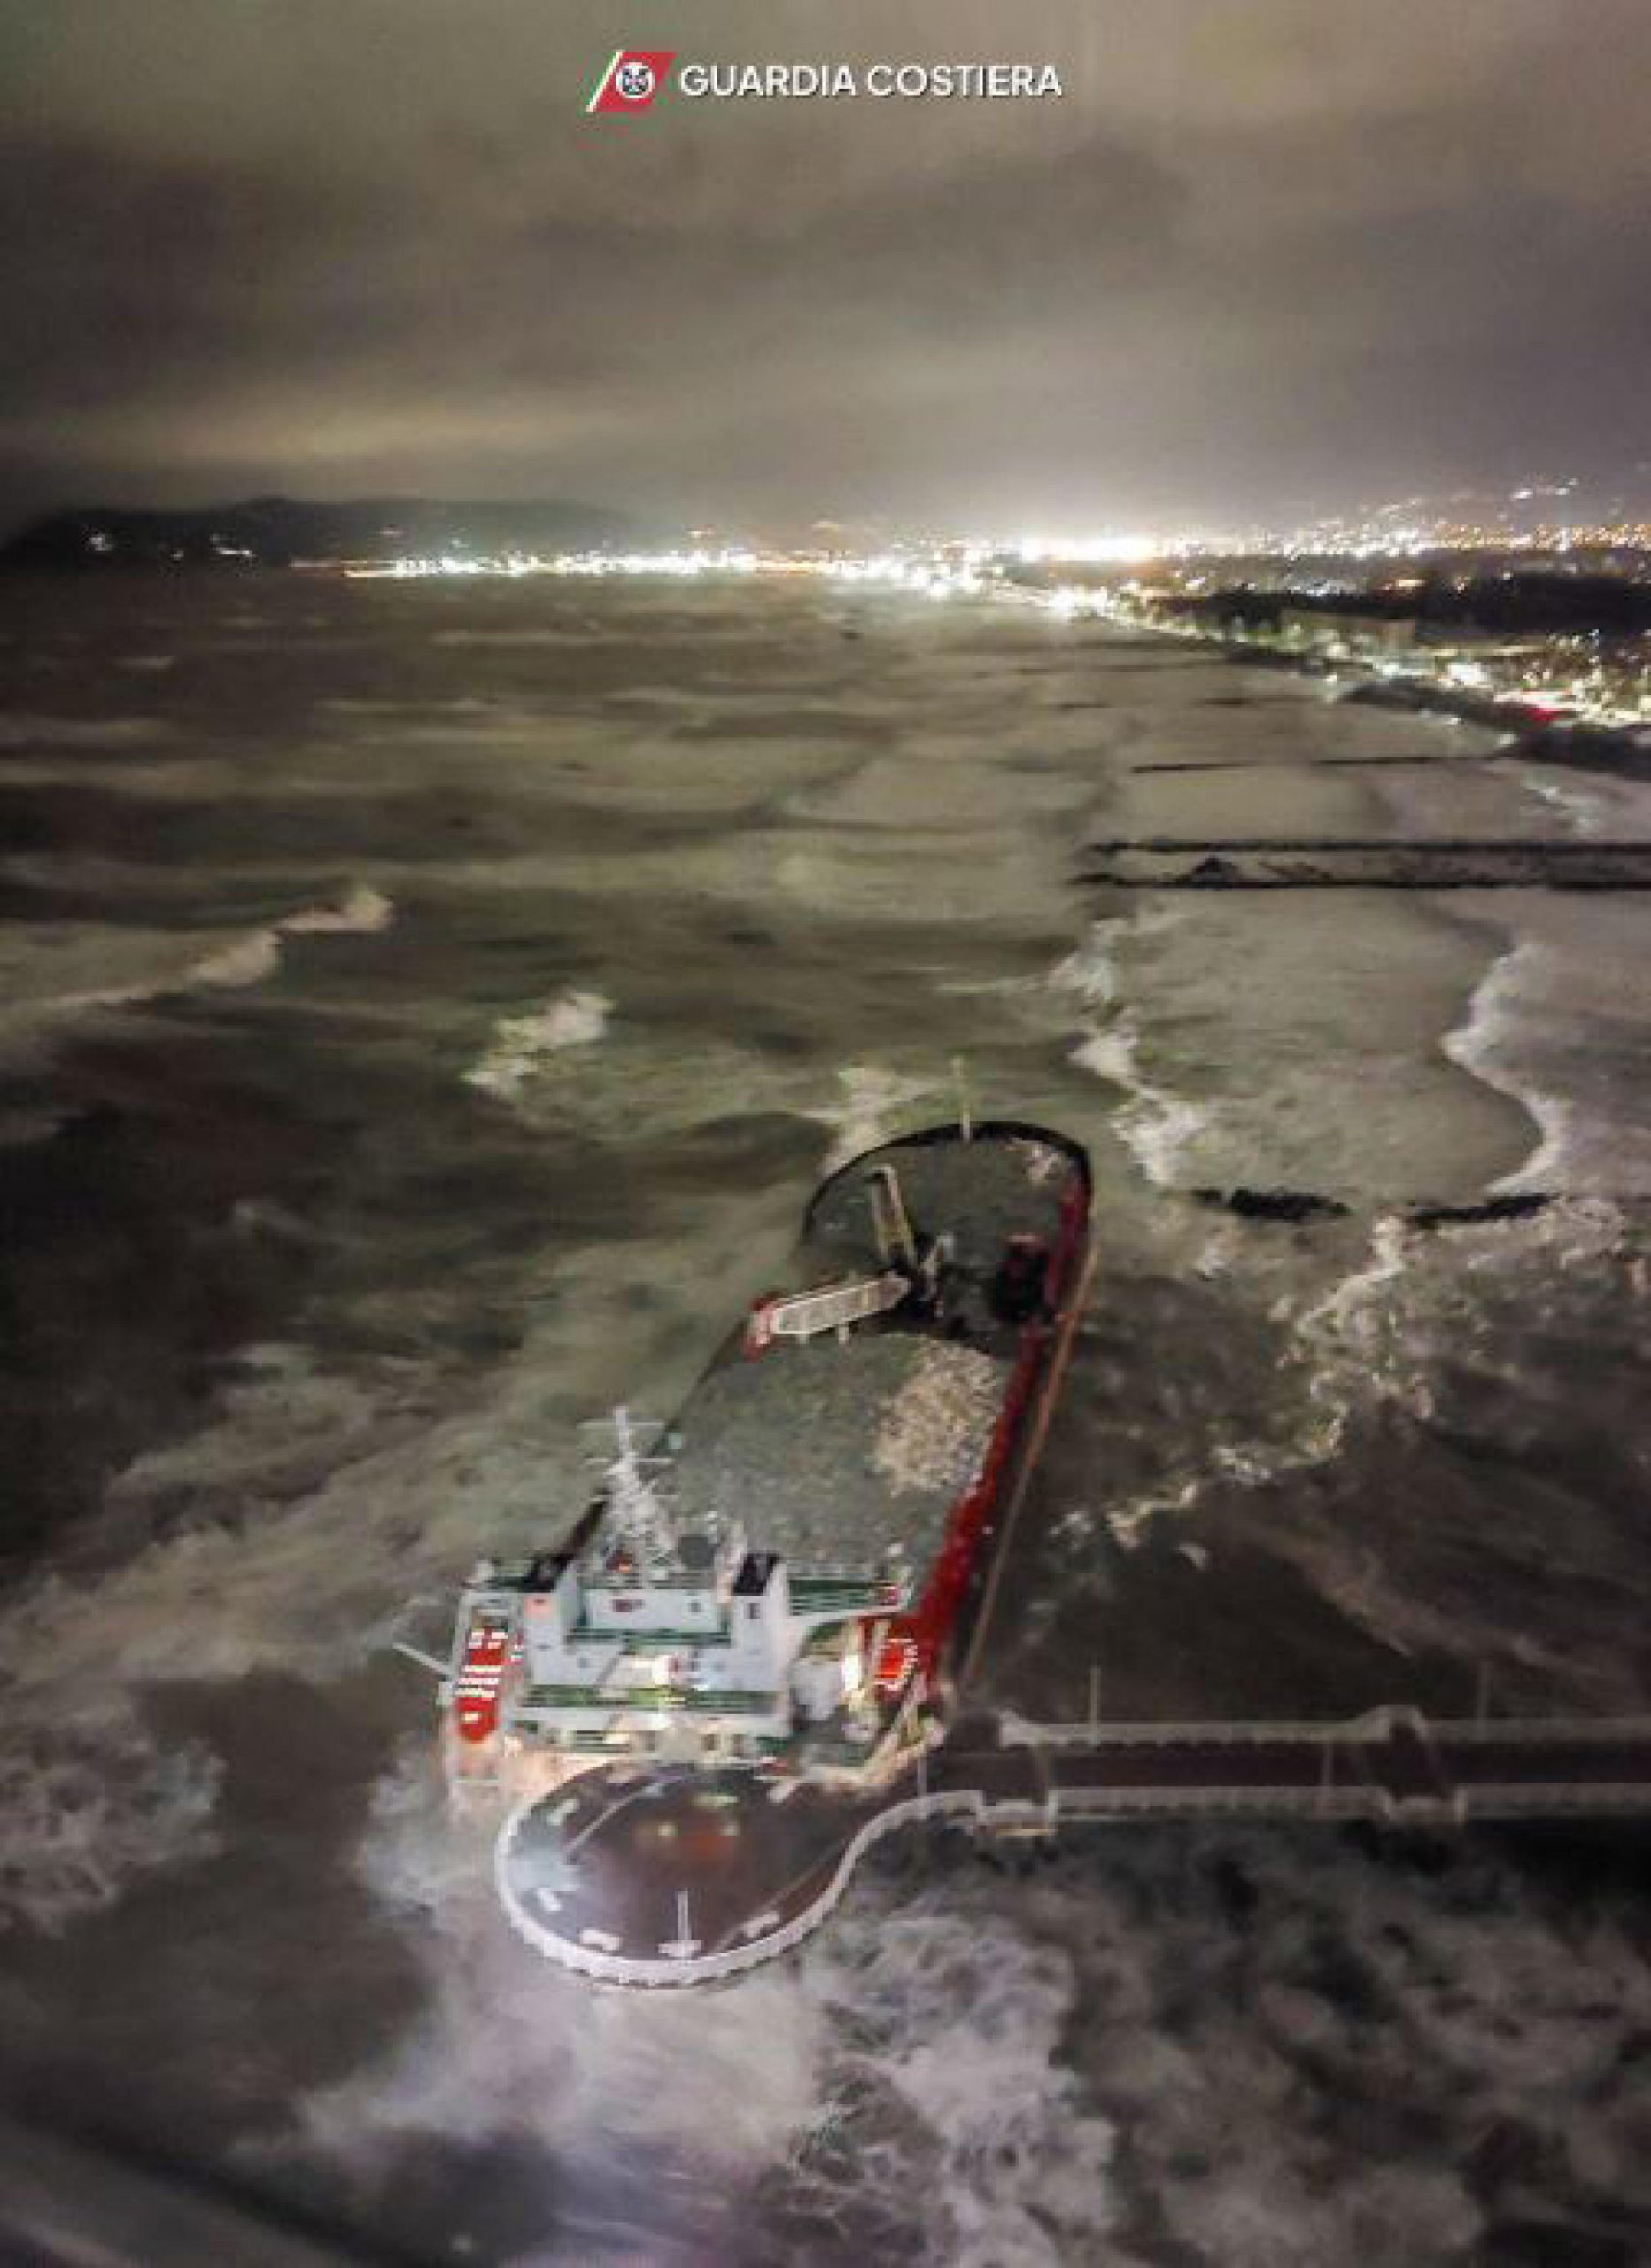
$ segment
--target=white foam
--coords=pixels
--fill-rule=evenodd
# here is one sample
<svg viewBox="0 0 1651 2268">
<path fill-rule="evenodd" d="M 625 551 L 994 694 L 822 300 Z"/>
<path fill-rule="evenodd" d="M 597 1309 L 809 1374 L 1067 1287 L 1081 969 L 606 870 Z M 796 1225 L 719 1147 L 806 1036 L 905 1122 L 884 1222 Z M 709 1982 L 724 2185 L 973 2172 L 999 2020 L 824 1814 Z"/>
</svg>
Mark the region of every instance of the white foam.
<svg viewBox="0 0 1651 2268">
<path fill-rule="evenodd" d="M 805 1113 L 833 1130 L 834 1139 L 825 1168 L 829 1172 L 892 1138 L 909 1117 L 914 1106 L 947 1091 L 939 1083 L 872 1065 L 850 1065 L 838 1070 L 839 1093 L 833 1099 Z M 955 1115 L 955 1094 L 950 1099 Z"/>
<path fill-rule="evenodd" d="M 1075 993 L 1086 1005 L 1108 1005 L 1117 998 L 1122 985 L 1120 958 L 1131 942 L 1145 939 L 1173 928 L 1178 916 L 1168 904 L 1146 901 L 1131 913 L 1092 922 L 1086 941 L 1056 965 L 1046 980 L 1053 990 Z"/>
<path fill-rule="evenodd" d="M 261 1668 L 324 1680 L 370 1651 L 388 1588 L 438 1568 L 445 1578 L 473 1551 L 477 1512 L 467 1489 L 488 1487 L 490 1456 L 537 1469 L 536 1493 L 557 1470 L 527 1418 L 475 1434 L 461 1418 L 446 1436 L 420 1405 L 420 1385 L 388 1365 L 375 1391 L 319 1370 L 299 1348 L 251 1349 L 203 1431 L 136 1460 L 113 1481 L 100 1518 L 112 1542 L 167 1531 L 104 1573 L 43 1574 L 6 1594 L 0 1613 L 0 1917 L 46 1929 L 115 1899 L 133 1876 L 210 1849 L 218 1770 L 213 1757 L 194 1743 L 162 1749 L 140 1713 L 143 1689 L 171 1681 L 233 1680 Z M 337 1543 L 341 1532 L 355 1539 L 346 1577 Z M 402 1532 L 408 1504 L 417 1505 L 411 1541 Z"/>
<path fill-rule="evenodd" d="M 516 1100 L 566 1049 L 594 1045 L 605 1035 L 613 1006 L 611 999 L 595 990 L 568 990 L 539 1010 L 499 1020 L 484 1055 L 462 1075 L 466 1083 L 506 1100 Z"/>
<path fill-rule="evenodd" d="M 281 956 L 281 927 L 277 925 L 238 937 L 193 963 L 184 973 L 177 990 L 187 990 L 196 986 L 229 989 L 252 985 L 266 980 L 279 966 Z M 115 1000 L 143 997 L 128 993 L 106 996 L 99 1005 L 112 1005 Z"/>
<path fill-rule="evenodd" d="M 1533 1244 L 1559 1264 L 1616 1250 L 1622 1221 L 1614 1208 L 1554 1208 L 1529 1223 L 1470 1224 L 1451 1232 L 1453 1246 L 1394 1211 L 1375 1216 L 1363 1250 L 1348 1268 L 1298 1309 L 1288 1295 L 1274 1309 L 1274 1319 L 1288 1324 L 1293 1347 L 1274 1370 L 1273 1424 L 1265 1431 L 1231 1434 L 1195 1447 L 1196 1466 L 1106 1513 L 1112 1536 L 1126 1550 L 1140 1545 L 1149 1525 L 1164 1515 L 1190 1515 L 1213 1484 L 1263 1490 L 1285 1476 L 1327 1464 L 1341 1455 L 1358 1418 L 1384 1403 L 1423 1425 L 1434 1416 L 1440 1363 L 1467 1345 L 1481 1291 L 1471 1272 L 1500 1262 L 1517 1269 L 1528 1261 Z M 1325 1576 L 1342 1604 L 1392 1643 L 1398 1616 L 1390 1599 L 1353 1596 L 1345 1574 Z"/>
<path fill-rule="evenodd" d="M 14 1610 L 0 1630 L 0 1670 L 5 1680 L 4 1726 L 0 1743 L 0 1930 L 20 1927 L 53 1933 L 80 1916 L 112 1904 L 132 1879 L 183 1859 L 205 1855 L 215 1846 L 212 1816 L 221 1772 L 216 1758 L 195 1742 L 162 1751 L 124 1693 L 90 1681 L 76 1685 L 57 1674 L 50 1656 L 50 1637 L 28 1613 Z"/>
<path fill-rule="evenodd" d="M 1113 1000 L 1120 981 L 1112 947 L 1113 936 L 1120 925 L 1115 922 L 1093 924 L 1088 942 L 1058 963 L 1047 980 L 1053 989 L 1075 992 L 1086 1004 L 1105 1005 Z"/>
<path fill-rule="evenodd" d="M 1125 1012 L 1110 1024 L 1093 1028 L 1072 1052 L 1072 1060 L 1081 1068 L 1125 1091 L 1128 1099 L 1114 1115 L 1114 1128 L 1150 1181 L 1159 1187 L 1176 1188 L 1186 1176 L 1190 1153 L 1213 1118 L 1210 1110 L 1173 1092 L 1145 1076 L 1140 1067 L 1141 1032 L 1132 1013 Z"/>
<path fill-rule="evenodd" d="M 0 1600 L 0 1905 L 35 1922 L 111 1899 L 133 1875 L 206 1846 L 215 1772 L 203 1751 L 158 1750 L 139 1715 L 144 1689 L 170 1682 L 235 1681 L 261 1670 L 329 1683 L 375 1657 L 428 1605 L 418 1635 L 444 1635 L 456 1576 L 483 1543 L 507 1552 L 539 1545 L 589 1490 L 575 1418 L 636 1392 L 643 1408 L 671 1408 L 700 1357 L 699 1318 L 717 1313 L 714 1257 L 749 1231 L 750 1202 L 743 1192 L 722 1204 L 708 1200 L 686 1246 L 680 1231 L 630 1248 L 609 1241 L 569 1250 L 558 1262 L 563 1296 L 515 1357 L 481 1383 L 453 1388 L 417 1362 L 387 1358 L 344 1371 L 296 1345 L 247 1348 L 195 1433 L 158 1447 L 125 1467 L 85 1527 L 88 1546 L 124 1555 L 110 1567 L 42 1576 Z M 396 1859 L 407 1893 L 453 1856 L 410 1798 Z M 491 1927 L 500 1927 L 484 1867 L 464 1870 Z M 409 2091 L 446 2085 L 439 2049 Z M 646 1284 L 655 1298 L 649 1317 L 639 1321 L 635 1293 Z M 500 1994 L 521 1985 L 520 1969 L 500 1968 Z M 454 1984 L 451 2024 L 466 2022 L 465 1992 Z M 508 2085 L 486 2114 L 508 2124 Z M 782 1250 L 791 1233 L 788 1209 L 773 1241 Z M 479 2031 L 471 2063 L 486 2062 Z"/>
<path fill-rule="evenodd" d="M 380 1901 L 399 1915 L 439 1927 L 476 1895 L 479 1881 L 491 1881 L 492 1846 L 498 1823 L 482 1809 L 467 1818 L 450 1804 L 434 1739 L 405 1744 L 392 1768 L 379 1780 L 373 1791 L 368 1821 L 356 1852 L 356 1872 Z"/>
<path fill-rule="evenodd" d="M 1387 1214 L 1373 1222 L 1367 1257 L 1299 1317 L 1294 1332 L 1312 1363 L 1309 1397 L 1322 1417 L 1322 1456 L 1338 1449 L 1354 1408 L 1376 1396 L 1399 1403 L 1423 1423 L 1433 1415 L 1432 1370 L 1434 1351 L 1413 1327 L 1408 1270 L 1419 1232 L 1398 1214 Z"/>
<path fill-rule="evenodd" d="M 1306 2137 L 1298 2141 L 1298 2162 L 1292 2162 L 1289 2125 L 1267 2136 L 1260 2163 L 1245 2148 L 1220 2152 L 1206 2173 L 1183 2193 L 1167 2184 L 1172 2226 L 1198 2256 L 1231 2268 L 1318 2268 L 1324 2262 L 1359 2259 L 1387 2262 L 1466 2260 L 1483 2233 L 1483 2218 L 1461 2173 L 1446 2166 L 1345 2164 L 1332 2183 L 1315 2177 Z M 1288 1996 L 1262 1989 L 1257 2029 L 1280 2017 Z M 1297 2056 L 1303 2069 L 1312 2069 L 1312 2043 L 1303 2039 L 1280 2050 L 1281 2064 Z M 1315 1996 L 1302 1996 L 1314 2016 L 1323 2006 Z M 1339 2026 L 1327 2020 L 1325 2031 L 1339 2043 Z"/>
<path fill-rule="evenodd" d="M 206 1856 L 217 1846 L 213 1818 L 221 1775 L 219 1761 L 197 1743 L 162 1751 L 124 1705 L 110 1702 L 47 1718 L 29 1715 L 27 1700 L 8 1693 L 9 1726 L 0 1757 L 0 1929 L 21 1927 L 53 1934 L 83 1915 L 112 1905 L 133 1879 L 180 1860 Z"/>
<path fill-rule="evenodd" d="M 1035 975 L 1027 977 L 1004 977 L 993 979 L 942 980 L 936 983 L 935 989 L 940 994 L 950 997 L 1014 998 L 1034 994 L 1043 989 L 1045 980 Z"/>
<path fill-rule="evenodd" d="M 1541 1285 L 1544 1328 L 1558 1332 L 1569 1301 L 1579 1295 L 1589 1313 L 1608 1269 L 1632 1274 L 1635 1231 L 1621 1208 L 1608 1200 L 1583 1197 L 1555 1201 L 1526 1219 L 1470 1221 L 1424 1229 L 1394 1214 L 1376 1222 L 1363 1261 L 1300 1315 L 1293 1332 L 1307 1385 L 1291 1463 L 1319 1462 L 1345 1450 L 1355 1424 L 1388 1404 L 1416 1425 L 1435 1418 L 1442 1381 L 1475 1365 L 1494 1364 L 1505 1392 L 1517 1394 L 1522 1381 L 1509 1335 L 1525 1324 L 1533 1285 Z M 1422 1646 L 1489 1659 L 1503 1652 L 1541 1672 L 1554 1691 L 1570 1691 L 1586 1707 L 1632 1707 L 1632 1692 L 1608 1659 L 1567 1656 L 1530 1631 L 1511 1637 L 1490 1593 L 1460 1592 L 1440 1607 L 1395 1578 L 1382 1550 L 1353 1531 L 1308 1522 L 1293 1532 L 1286 1522 L 1278 1538 L 1319 1594 L 1400 1653 Z M 1285 1457 L 1272 1456 L 1272 1473 L 1284 1470 Z"/>
<path fill-rule="evenodd" d="M 805 1959 L 804 1989 L 835 2018 L 832 2093 L 880 2158 L 876 2177 L 890 2201 L 906 2195 L 922 2214 L 928 2258 L 979 2268 L 1011 2262 L 1049 2268 L 1095 2253 L 1112 2224 L 1113 2127 L 1090 2108 L 1065 2047 L 1080 2001 L 1071 1957 L 1058 1944 L 1019 1925 L 1016 1911 L 986 1910 L 974 1886 L 957 1884 L 895 1911 L 878 1910 L 874 1893 L 858 1888 Z"/>
<path fill-rule="evenodd" d="M 371 885 L 357 882 L 337 904 L 319 905 L 282 920 L 276 926 L 283 934 L 376 934 L 387 928 L 395 918 L 394 902 Z"/>
<path fill-rule="evenodd" d="M 1115 1085 L 1138 1093 L 1141 1082 L 1136 1061 L 1139 1034 L 1132 1021 L 1124 1018 L 1112 1027 L 1094 1030 L 1074 1049 L 1071 1060 L 1085 1069 Z"/>
<path fill-rule="evenodd" d="M 1572 1099 L 1542 1091 L 1514 1072 L 1509 1059 L 1515 1052 L 1526 988 L 1535 989 L 1543 961 L 1542 949 L 1531 940 L 1511 944 L 1501 951 L 1474 990 L 1463 1024 L 1446 1035 L 1441 1043 L 1445 1055 L 1475 1077 L 1515 1101 L 1535 1123 L 1539 1138 L 1525 1161 L 1492 1184 L 1496 1192 L 1507 1193 L 1548 1188 L 1562 1171 L 1576 1146 L 1577 1107 Z"/>
<path fill-rule="evenodd" d="M 503 1924 L 487 1865 L 492 1826 L 455 1824 L 429 1751 L 409 1752 L 380 1789 L 357 1861 L 362 1879 L 389 1907 L 414 1922 L 407 1943 L 425 1974 L 426 2011 L 412 2031 L 344 2083 L 313 2095 L 300 2113 L 312 2148 L 368 2177 L 411 2138 L 484 2143 L 508 2132 L 537 2140 L 554 2163 L 556 2191 L 545 2198 L 545 2225 L 578 2231 L 580 2259 L 646 2260 L 677 2257 L 679 2243 L 727 2235 L 731 2199 L 784 2163 L 824 2114 L 818 2072 L 822 2022 L 791 1972 L 776 1968 L 718 1994 L 600 1994 L 530 1954 Z M 639 2186 L 634 2169 L 645 2160 L 653 2176 Z"/>
<path fill-rule="evenodd" d="M 1355 1414 L 1380 1399 L 1399 1403 L 1419 1418 L 1430 1415 L 1437 1348 L 1414 1324 L 1408 1271 L 1421 1236 L 1399 1215 L 1376 1218 L 1366 1250 L 1353 1265 L 1297 1312 L 1289 1294 L 1274 1308 L 1274 1319 L 1290 1324 L 1294 1350 L 1275 1365 L 1264 1419 L 1252 1418 L 1259 1430 L 1227 1431 L 1204 1436 L 1183 1421 L 1171 1445 L 1171 1472 L 1156 1486 L 1106 1510 L 1107 1527 L 1121 1549 L 1136 1549 L 1157 1519 L 1193 1514 L 1212 1486 L 1261 1490 L 1290 1473 L 1326 1464 L 1340 1453 Z M 1208 1243 L 1198 1264 L 1204 1274 L 1226 1273 L 1226 1262 L 1213 1268 Z M 1252 1270 L 1258 1257 L 1252 1247 L 1244 1260 Z"/>
<path fill-rule="evenodd" d="M 1556 1901 L 1520 1869 L 1461 1845 L 1445 1875 L 1369 1857 L 1348 1843 L 1224 1826 L 1198 1833 L 1167 1897 L 1165 1853 L 1146 1838 L 1111 1837 L 1059 1869 L 1042 1899 L 1041 1926 L 1080 1951 L 1081 2003 L 1104 2012 L 1081 2035 L 1084 2069 L 1125 2136 L 1131 2186 L 1179 2256 L 1237 2268 L 1317 2268 L 1326 2263 L 1409 2264 L 1486 2256 L 1481 2209 L 1462 2171 L 1485 2132 L 1517 2131 L 1526 2140 L 1510 2184 L 1488 2192 L 1502 2213 L 1586 2225 L 1593 2210 L 1643 2217 L 1650 2195 L 1633 2085 L 1606 2081 L 1651 2014 L 1651 1982 L 1612 1894 Z M 1236 1868 L 1256 1907 L 1242 1926 L 1222 1909 L 1219 1882 Z M 1345 2116 L 1348 2104 L 1390 2103 L 1401 2087 L 1409 2115 L 1402 2124 Z"/>
<path fill-rule="evenodd" d="M 218 1390 L 210 1420 L 190 1434 L 146 1451 L 130 1462 L 110 1483 L 105 1503 L 115 1522 L 141 1534 L 152 1510 L 199 1499 L 209 1511 L 227 1496 L 261 1489 L 276 1499 L 317 1486 L 342 1463 L 370 1448 L 382 1435 L 394 1406 L 383 1381 L 377 1387 L 320 1368 L 301 1347 L 273 1342 L 245 1347 L 237 1355 L 234 1373 Z"/>
<path fill-rule="evenodd" d="M 368 935 L 381 932 L 393 921 L 395 910 L 392 901 L 370 885 L 357 882 L 338 903 L 321 903 L 280 919 L 260 930 L 249 933 L 195 964 L 186 975 L 185 988 L 195 983 L 234 987 L 261 982 L 279 967 L 282 940 L 291 935 Z"/>
<path fill-rule="evenodd" d="M 112 925 L 44 925 L 32 932 L 19 932 L 8 940 L 6 975 L 12 1036 L 27 1047 L 58 1021 L 96 1012 L 136 1006 L 200 989 L 241 989 L 265 982 L 281 965 L 283 941 L 289 935 L 368 934 L 384 929 L 395 918 L 392 902 L 369 885 L 357 884 L 339 902 L 318 904 L 259 928 L 222 934 L 202 953 L 198 936 L 173 932 L 140 933 Z M 142 973 L 61 990 L 61 978 L 70 966 L 91 973 L 138 961 Z"/>
<path fill-rule="evenodd" d="M 1136 1550 L 1145 1541 L 1145 1532 L 1151 1522 L 1167 1515 L 1191 1511 L 1215 1471 L 1213 1461 L 1208 1468 L 1188 1477 L 1177 1487 L 1149 1492 L 1107 1510 L 1105 1516 L 1108 1529 L 1121 1550 Z"/>
<path fill-rule="evenodd" d="M 1136 1012 L 1120 1004 L 1126 989 L 1124 961 L 1130 945 L 1173 927 L 1177 918 L 1173 907 L 1148 903 L 1133 913 L 1094 923 L 1083 944 L 1056 965 L 1046 980 L 1051 990 L 1076 997 L 1088 1018 L 1070 1058 L 1079 1068 L 1123 1091 L 1128 1099 L 1114 1114 L 1114 1129 L 1154 1185 L 1174 1188 L 1184 1173 L 1190 1151 L 1213 1118 L 1211 1110 L 1172 1091 L 1143 1071 L 1143 1037 Z"/>
</svg>

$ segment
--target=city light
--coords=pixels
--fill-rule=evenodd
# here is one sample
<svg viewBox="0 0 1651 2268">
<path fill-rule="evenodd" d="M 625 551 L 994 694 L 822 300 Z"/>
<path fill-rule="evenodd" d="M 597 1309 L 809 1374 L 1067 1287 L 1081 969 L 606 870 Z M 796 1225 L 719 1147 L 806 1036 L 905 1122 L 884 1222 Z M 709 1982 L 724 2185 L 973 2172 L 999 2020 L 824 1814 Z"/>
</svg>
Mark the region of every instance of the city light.
<svg viewBox="0 0 1651 2268">
<path fill-rule="evenodd" d="M 947 534 L 858 548 L 847 542 L 799 547 L 731 540 L 650 548 L 485 553 L 453 542 L 426 553 L 337 563 L 349 577 L 428 578 L 532 577 L 699 580 L 785 577 L 940 603 L 965 598 L 1043 611 L 1066 625 L 1100 619 L 1133 630 L 1270 650 L 1429 695 L 1469 713 L 1639 728 L 1651 719 L 1651 639 L 1644 635 L 1492 634 L 1406 617 L 1403 602 L 1421 609 L 1430 581 L 1445 572 L 1457 591 L 1499 575 L 1505 583 L 1544 568 L 1551 574 L 1603 572 L 1639 583 L 1651 578 L 1651 525 L 1632 522 L 1518 524 L 1520 508 L 1568 499 L 1575 485 L 1529 482 L 1470 520 L 1415 498 L 1288 528 L 1111 530 L 1078 536 Z M 1229 601 L 1236 591 L 1267 602 L 1248 617 Z"/>
</svg>

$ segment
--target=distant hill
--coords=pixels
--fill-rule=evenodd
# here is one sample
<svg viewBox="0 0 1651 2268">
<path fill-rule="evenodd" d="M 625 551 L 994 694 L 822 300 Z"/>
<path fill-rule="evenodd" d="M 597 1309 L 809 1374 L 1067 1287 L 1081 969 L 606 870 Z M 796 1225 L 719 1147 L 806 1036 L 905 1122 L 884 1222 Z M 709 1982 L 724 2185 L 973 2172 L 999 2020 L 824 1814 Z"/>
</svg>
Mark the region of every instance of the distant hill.
<svg viewBox="0 0 1651 2268">
<path fill-rule="evenodd" d="M 368 499 L 332 503 L 267 497 L 199 509 L 145 510 L 96 507 L 58 511 L 29 523 L 0 548 L 0 566 L 19 569 L 97 571 L 116 568 L 289 566 L 298 561 L 376 560 L 459 550 L 494 555 L 509 550 L 540 553 L 646 541 L 627 516 L 567 500 L 450 502 L 422 498 Z"/>
</svg>

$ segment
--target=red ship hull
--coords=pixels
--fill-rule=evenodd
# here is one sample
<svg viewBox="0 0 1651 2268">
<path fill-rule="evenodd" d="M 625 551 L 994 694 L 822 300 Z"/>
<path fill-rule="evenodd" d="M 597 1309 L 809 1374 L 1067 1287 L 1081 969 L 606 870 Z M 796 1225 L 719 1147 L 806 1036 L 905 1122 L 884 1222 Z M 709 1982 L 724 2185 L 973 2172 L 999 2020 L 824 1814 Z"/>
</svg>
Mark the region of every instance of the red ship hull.
<svg viewBox="0 0 1651 2268">
<path fill-rule="evenodd" d="M 961 1614 L 981 1569 L 991 1520 L 1014 1460 L 1028 1409 L 1049 1351 L 1051 1324 L 1043 1317 L 1025 1326 L 1020 1348 L 979 1477 L 957 1501 L 948 1519 L 944 1541 L 919 1600 L 892 1625 L 879 1673 L 880 1683 L 900 1684 L 915 1670 L 932 1682 L 941 1668 Z M 1071 1283 L 1087 1234 L 1090 1202 L 1087 1182 L 1078 1182 L 1062 1204 L 1060 1231 L 1045 1270 L 1044 1298 L 1048 1316 L 1053 1317 Z"/>
</svg>

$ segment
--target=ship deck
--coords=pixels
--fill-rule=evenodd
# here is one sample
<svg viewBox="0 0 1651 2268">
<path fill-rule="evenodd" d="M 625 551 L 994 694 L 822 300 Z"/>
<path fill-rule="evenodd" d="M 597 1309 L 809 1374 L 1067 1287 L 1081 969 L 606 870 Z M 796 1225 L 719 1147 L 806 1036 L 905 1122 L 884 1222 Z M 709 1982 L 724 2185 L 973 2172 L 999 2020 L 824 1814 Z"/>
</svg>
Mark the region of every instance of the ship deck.
<svg viewBox="0 0 1651 2268">
<path fill-rule="evenodd" d="M 924 1332 L 869 1326 L 841 1344 L 831 1335 L 717 1368 L 698 1386 L 679 1419 L 670 1482 L 683 1518 L 697 1526 L 710 1511 L 742 1524 L 753 1546 L 781 1554 L 793 1567 L 875 1566 L 896 1546 L 913 1572 L 921 1572 L 939 1550 L 950 1510 L 981 1469 L 1012 1366 L 1009 1353 L 950 1342 Z"/>
<path fill-rule="evenodd" d="M 1010 1237 L 1032 1234 L 1054 1246 L 1074 1168 L 1071 1153 L 1027 1131 L 982 1129 L 969 1141 L 951 1131 L 887 1145 L 854 1162 L 823 1185 L 810 1207 L 791 1287 L 878 1272 L 882 1266 L 868 1190 L 878 1168 L 893 1165 L 919 1240 L 944 1233 L 952 1242 L 944 1327 L 899 1315 L 859 1325 L 842 1340 L 829 1332 L 806 1342 L 781 1342 L 754 1360 L 732 1339 L 695 1387 L 664 1439 L 681 1518 L 694 1526 L 712 1512 L 742 1524 L 753 1546 L 782 1554 L 793 1567 L 879 1565 L 895 1546 L 919 1585 L 942 1542 L 950 1511 L 981 1471 L 1019 1348 L 1019 1331 L 993 1315 L 988 1288 Z"/>
<path fill-rule="evenodd" d="M 826 1273 L 869 1271 L 880 1264 L 867 1191 L 872 1177 L 885 1165 L 895 1168 L 914 1229 L 921 1235 L 946 1231 L 955 1239 L 957 1263 L 965 1270 L 989 1277 L 1012 1234 L 1034 1233 L 1052 1245 L 1059 1233 L 1062 1201 L 1080 1168 L 1076 1149 L 1053 1141 L 1033 1128 L 1011 1130 L 987 1124 L 965 1140 L 951 1129 L 888 1144 L 864 1154 L 823 1184 L 807 1209 L 802 1251 L 804 1261 Z"/>
</svg>

